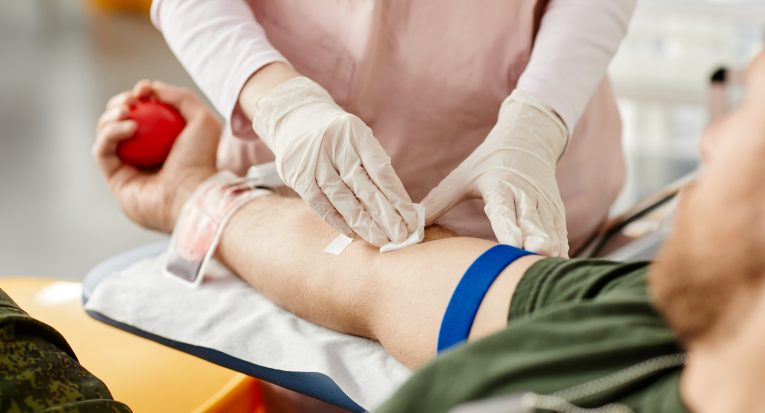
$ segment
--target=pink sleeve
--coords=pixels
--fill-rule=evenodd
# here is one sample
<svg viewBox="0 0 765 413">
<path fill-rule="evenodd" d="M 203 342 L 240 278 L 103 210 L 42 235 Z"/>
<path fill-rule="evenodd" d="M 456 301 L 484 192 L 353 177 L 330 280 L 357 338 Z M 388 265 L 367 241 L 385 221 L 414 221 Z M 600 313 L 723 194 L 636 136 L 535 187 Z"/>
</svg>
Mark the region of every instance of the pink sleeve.
<svg viewBox="0 0 765 413">
<path fill-rule="evenodd" d="M 636 4 L 636 0 L 551 0 L 541 22 L 541 26 L 535 42 L 530 61 L 518 83 L 517 88 L 536 97 L 552 107 L 561 117 L 572 132 L 595 91 L 604 78 L 609 64 L 625 35 Z"/>
<path fill-rule="evenodd" d="M 238 136 L 254 136 L 250 124 L 237 103 L 240 92 L 245 83 L 254 72 L 268 63 L 286 60 L 269 42 L 263 29 L 256 20 L 248 4 L 243 0 L 154 0 L 151 9 L 152 22 L 162 33 L 170 48 L 200 88 L 210 100 L 217 110 L 231 122 L 231 129 Z"/>
</svg>

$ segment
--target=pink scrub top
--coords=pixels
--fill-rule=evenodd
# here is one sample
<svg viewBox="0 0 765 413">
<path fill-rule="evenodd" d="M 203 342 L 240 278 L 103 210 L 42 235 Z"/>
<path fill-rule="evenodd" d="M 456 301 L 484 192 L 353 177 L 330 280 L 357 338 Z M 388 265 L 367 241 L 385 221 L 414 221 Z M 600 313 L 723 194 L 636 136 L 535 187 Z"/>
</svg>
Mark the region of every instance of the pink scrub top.
<svg viewBox="0 0 765 413">
<path fill-rule="evenodd" d="M 373 1 L 336 0 L 330 3 L 312 0 L 248 0 L 247 4 L 271 44 L 296 70 L 325 87 L 345 110 L 358 116 L 368 124 L 392 159 L 392 164 L 414 201 L 419 201 L 480 144 L 494 125 L 501 102 L 516 88 L 529 63 L 548 0 L 483 0 L 479 3 L 459 0 Z M 574 115 L 553 105 L 569 126 L 575 125 L 568 148 L 558 163 L 557 176 L 565 207 L 570 242 L 574 247 L 584 241 L 604 220 L 624 181 L 624 164 L 621 148 L 620 118 L 610 84 L 599 73 L 590 87 L 590 100 Z M 224 135 L 219 152 L 219 165 L 242 174 L 249 165 L 273 160 L 270 150 L 253 134 L 249 121 L 235 105 L 230 119 L 232 132 Z M 481 200 L 471 200 L 453 208 L 440 221 L 460 234 L 492 239 L 493 234 Z M 549 97 L 530 91 L 545 101 L 556 98 L 554 89 Z M 577 88 L 575 84 L 558 92 L 563 95 Z M 536 84 L 543 84 L 545 76 L 537 77 Z M 566 77 L 565 69 L 556 71 Z M 580 79 L 566 79 L 570 83 Z"/>
</svg>

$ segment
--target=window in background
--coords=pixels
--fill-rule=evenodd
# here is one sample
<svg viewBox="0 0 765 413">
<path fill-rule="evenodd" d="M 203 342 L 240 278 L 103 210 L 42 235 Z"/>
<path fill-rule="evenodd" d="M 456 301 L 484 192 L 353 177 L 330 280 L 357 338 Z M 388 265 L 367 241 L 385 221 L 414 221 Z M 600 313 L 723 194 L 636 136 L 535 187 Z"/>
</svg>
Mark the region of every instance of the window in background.
<svg viewBox="0 0 765 413">
<path fill-rule="evenodd" d="M 757 0 L 643 0 L 638 2 L 638 7 L 628 35 L 610 68 L 610 75 L 618 98 L 624 125 L 623 137 L 628 170 L 626 186 L 612 211 L 617 212 L 629 206 L 658 188 L 694 170 L 698 163 L 698 140 L 707 122 L 707 93 L 711 74 L 721 66 L 742 68 L 761 48 L 765 39 L 765 2 Z"/>
</svg>

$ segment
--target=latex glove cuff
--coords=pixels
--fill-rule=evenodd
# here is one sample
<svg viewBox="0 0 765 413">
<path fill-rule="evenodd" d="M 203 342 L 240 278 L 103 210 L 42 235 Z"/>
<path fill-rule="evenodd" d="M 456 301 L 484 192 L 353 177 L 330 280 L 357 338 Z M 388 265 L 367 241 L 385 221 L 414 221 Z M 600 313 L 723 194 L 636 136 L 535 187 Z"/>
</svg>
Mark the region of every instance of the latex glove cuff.
<svg viewBox="0 0 765 413">
<path fill-rule="evenodd" d="M 498 122 L 503 119 L 503 113 L 507 118 L 507 112 L 510 111 L 510 107 L 515 103 L 527 106 L 526 112 L 532 111 L 537 113 L 535 122 L 552 122 L 560 131 L 560 140 L 552 143 L 555 148 L 560 147 L 556 160 L 557 162 L 566 151 L 570 138 L 570 132 L 560 116 L 555 111 L 553 108 L 531 94 L 516 89 L 504 100 L 499 112 Z"/>
</svg>

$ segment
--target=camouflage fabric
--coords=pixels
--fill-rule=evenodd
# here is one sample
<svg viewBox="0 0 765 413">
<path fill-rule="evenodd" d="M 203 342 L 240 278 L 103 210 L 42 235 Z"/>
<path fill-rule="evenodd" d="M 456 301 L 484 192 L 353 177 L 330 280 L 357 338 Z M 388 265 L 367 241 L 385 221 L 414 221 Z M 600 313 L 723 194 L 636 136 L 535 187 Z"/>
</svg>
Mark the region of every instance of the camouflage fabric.
<svg viewBox="0 0 765 413">
<path fill-rule="evenodd" d="M 21 309 L 5 292 L 0 289 L 0 412 L 132 412 L 127 406 L 114 400 L 104 383 L 81 366 L 78 362 L 74 353 L 63 337 L 53 328 L 31 317 Z"/>
</svg>

